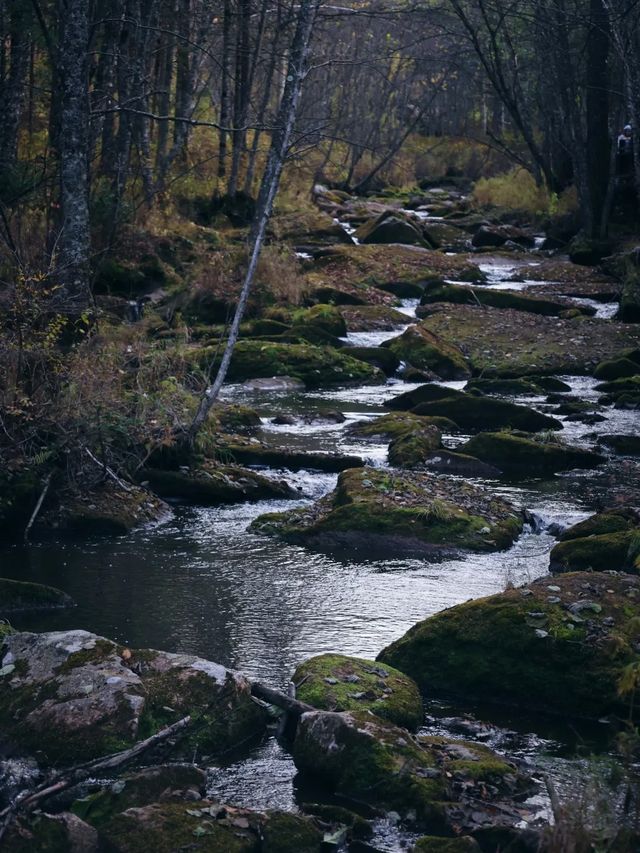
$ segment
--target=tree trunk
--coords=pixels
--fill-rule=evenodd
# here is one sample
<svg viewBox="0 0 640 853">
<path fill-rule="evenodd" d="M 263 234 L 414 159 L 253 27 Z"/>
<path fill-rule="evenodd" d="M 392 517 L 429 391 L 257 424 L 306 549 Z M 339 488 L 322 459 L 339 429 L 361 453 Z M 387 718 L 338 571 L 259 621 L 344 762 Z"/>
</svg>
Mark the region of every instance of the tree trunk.
<svg viewBox="0 0 640 853">
<path fill-rule="evenodd" d="M 88 194 L 89 172 L 88 156 L 90 112 L 88 90 L 89 0 L 60 0 L 61 25 L 60 50 L 60 114 L 61 122 L 59 138 L 60 178 L 60 197 L 62 228 L 59 241 L 58 268 L 62 289 L 59 300 L 64 310 L 74 312 L 84 309 L 89 303 L 89 268 L 90 236 Z"/>
<path fill-rule="evenodd" d="M 605 237 L 608 229 L 606 198 L 609 181 L 610 141 L 609 118 L 609 75 L 608 64 L 609 42 L 609 20 L 607 11 L 602 0 L 590 0 L 590 13 L 587 43 L 587 82 L 586 105 L 587 147 L 587 167 L 590 201 L 588 232 L 590 237 L 596 239 Z"/>
<path fill-rule="evenodd" d="M 283 168 L 291 141 L 307 64 L 310 40 L 317 11 L 318 0 L 301 0 L 297 13 L 296 28 L 291 47 L 284 91 L 280 105 L 267 162 L 261 184 L 251 238 L 252 247 L 247 271 L 221 363 L 214 381 L 205 391 L 188 433 L 188 439 L 192 446 L 218 396 L 227 374 L 239 332 L 240 326 L 250 292 Z"/>
<path fill-rule="evenodd" d="M 25 96 L 30 53 L 30 37 L 19 0 L 12 0 L 9 4 L 9 23 L 11 43 L 9 56 L 10 66 L 7 78 L 3 80 L 2 95 L 0 99 L 0 172 L 12 169 L 16 163 L 19 130 Z"/>
<path fill-rule="evenodd" d="M 223 37 L 221 65 L 220 121 L 218 163 L 218 178 L 226 177 L 228 133 L 227 129 L 231 122 L 231 88 L 230 81 L 232 29 L 232 13 L 231 0 L 224 0 L 223 25 Z"/>
</svg>

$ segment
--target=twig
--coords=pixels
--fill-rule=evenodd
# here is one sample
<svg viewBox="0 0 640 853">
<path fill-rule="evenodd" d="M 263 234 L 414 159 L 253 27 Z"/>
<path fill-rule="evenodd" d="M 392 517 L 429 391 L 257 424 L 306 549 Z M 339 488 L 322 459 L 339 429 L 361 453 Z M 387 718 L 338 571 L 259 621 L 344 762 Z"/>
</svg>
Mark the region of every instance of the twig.
<svg viewBox="0 0 640 853">
<path fill-rule="evenodd" d="M 30 811 L 44 800 L 84 780 L 98 771 L 115 769 L 132 760 L 150 748 L 183 731 L 191 724 L 191 717 L 187 716 L 146 739 L 123 751 L 90 761 L 56 773 L 31 793 L 24 791 L 19 794 L 10 805 L 0 812 L 0 818 L 3 822 L 0 826 L 0 841 L 17 813 Z"/>
<path fill-rule="evenodd" d="M 544 778 L 545 786 L 548 793 L 555 822 L 558 824 L 561 819 L 562 807 L 557 792 L 549 775 L 545 775 Z"/>
<path fill-rule="evenodd" d="M 23 538 L 24 542 L 28 541 L 30 531 L 39 513 L 49 488 L 53 472 L 51 470 L 46 476 L 42 490 L 38 500 L 27 525 L 24 531 Z"/>
<path fill-rule="evenodd" d="M 482 307 L 482 304 L 478 298 L 473 288 L 469 288 L 469 291 L 472 295 L 478 306 Z"/>
<path fill-rule="evenodd" d="M 111 468 L 106 464 L 99 461 L 88 448 L 85 447 L 85 451 L 92 460 L 100 467 L 124 490 L 130 492 L 133 488 L 124 482 L 121 478 L 119 478 Z"/>
</svg>

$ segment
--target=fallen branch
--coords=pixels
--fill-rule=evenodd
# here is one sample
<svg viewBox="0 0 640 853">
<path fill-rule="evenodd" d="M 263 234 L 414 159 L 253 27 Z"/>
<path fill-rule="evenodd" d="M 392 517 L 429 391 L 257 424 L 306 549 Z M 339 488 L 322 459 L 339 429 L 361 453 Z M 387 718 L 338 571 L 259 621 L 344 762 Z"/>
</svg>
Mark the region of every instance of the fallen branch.
<svg viewBox="0 0 640 853">
<path fill-rule="evenodd" d="M 42 490 L 38 500 L 23 534 L 23 541 L 27 543 L 30 531 L 39 513 L 49 488 L 53 472 L 50 471 L 46 476 Z"/>
<path fill-rule="evenodd" d="M 312 706 L 294 699 L 268 687 L 259 683 L 253 682 L 251 688 L 252 695 L 270 704 L 275 705 L 297 716 L 318 710 Z"/>
<path fill-rule="evenodd" d="M 113 470 L 105 463 L 100 462 L 90 450 L 85 447 L 85 451 L 92 460 L 100 467 L 124 490 L 128 492 L 132 491 L 132 487 L 117 476 Z"/>
<path fill-rule="evenodd" d="M 19 812 L 28 812 L 50 797 L 88 778 L 97 771 L 112 770 L 129 762 L 150 748 L 183 731 L 190 725 L 191 717 L 187 716 L 144 740 L 123 751 L 90 761 L 55 773 L 31 793 L 24 791 L 19 794 L 10 805 L 0 812 L 0 841 L 12 821 Z"/>
</svg>

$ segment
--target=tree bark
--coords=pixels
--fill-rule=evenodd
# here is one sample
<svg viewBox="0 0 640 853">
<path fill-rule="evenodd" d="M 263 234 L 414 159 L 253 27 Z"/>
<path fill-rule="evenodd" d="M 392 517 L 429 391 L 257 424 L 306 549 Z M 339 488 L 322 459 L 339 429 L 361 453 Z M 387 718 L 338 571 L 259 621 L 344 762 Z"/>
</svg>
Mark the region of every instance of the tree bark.
<svg viewBox="0 0 640 853">
<path fill-rule="evenodd" d="M 58 301 L 63 309 L 71 312 L 82 311 L 89 303 L 89 268 L 90 238 L 88 192 L 89 186 L 89 167 L 88 156 L 90 111 L 88 89 L 89 0 L 60 0 L 61 28 L 60 48 L 61 122 L 59 137 L 61 228 L 57 268 L 62 288 Z"/>
</svg>

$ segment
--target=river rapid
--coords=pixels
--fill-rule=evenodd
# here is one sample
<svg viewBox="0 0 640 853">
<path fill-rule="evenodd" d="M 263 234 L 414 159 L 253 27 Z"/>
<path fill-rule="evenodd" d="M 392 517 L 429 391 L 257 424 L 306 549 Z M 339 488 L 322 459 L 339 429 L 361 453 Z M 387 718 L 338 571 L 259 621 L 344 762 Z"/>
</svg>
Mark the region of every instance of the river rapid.
<svg viewBox="0 0 640 853">
<path fill-rule="evenodd" d="M 596 472 L 582 472 L 511 484 L 492 482 L 490 487 L 530 512 L 532 522 L 509 551 L 433 561 L 422 559 L 379 560 L 374 553 L 321 554 L 246 531 L 252 520 L 264 512 L 287 509 L 317 499 L 335 487 L 336 474 L 276 472 L 299 490 L 300 499 L 208 508 L 177 505 L 172 518 L 122 538 L 56 539 L 0 547 L 0 576 L 51 584 L 66 590 L 77 603 L 77 608 L 16 615 L 11 621 L 18 630 L 44 631 L 83 627 L 125 645 L 194 653 L 238 670 L 273 687 L 286 690 L 294 668 L 305 659 L 328 651 L 372 658 L 424 617 L 461 602 L 501 591 L 510 583 L 518 586 L 546 573 L 557 531 L 592 514 L 599 498 L 599 485 L 614 476 L 623 484 L 634 476 L 621 457 L 615 457 Z M 375 466 L 386 466 L 386 446 L 351 437 L 345 428 L 355 421 L 382 415 L 384 399 L 415 387 L 391 378 L 386 385 L 300 393 L 251 392 L 238 385 L 225 389 L 225 400 L 251 405 L 262 415 L 263 431 L 273 442 L 292 449 L 356 453 Z M 490 719 L 493 727 L 480 733 L 484 742 L 528 762 L 538 773 L 550 773 L 561 787 L 572 787 L 585 771 L 584 755 L 600 749 L 608 731 L 604 725 L 577 731 L 564 722 L 458 706 L 426 696 L 426 724 L 431 731 L 457 736 L 449 718 L 463 716 Z M 210 794 L 231 803 L 255 807 L 293 808 L 314 793 L 297 789 L 293 762 L 274 736 L 210 770 Z M 567 421 L 563 435 L 574 444 L 593 444 L 595 434 L 638 431 L 640 414 L 608 408 L 603 422 L 592 426 Z M 308 415 L 339 410 L 346 416 L 346 423 L 327 423 L 321 418 L 306 424 L 279 427 L 270 422 L 276 414 Z M 409 839 L 387 820 L 378 823 L 375 843 L 383 850 L 400 850 Z M 578 399 L 597 399 L 592 378 L 562 376 Z M 489 279 L 487 287 L 502 287 L 508 263 L 478 258 Z M 350 334 L 347 343 L 373 347 L 403 330 Z M 402 309 L 408 324 L 415 320 L 416 301 L 405 300 Z M 598 317 L 611 318 L 615 306 L 598 304 Z M 452 448 L 465 437 L 444 435 L 443 443 Z M 544 409 L 544 398 L 515 399 Z M 546 797 L 539 795 L 540 815 L 547 814 Z M 531 262 L 517 259 L 510 268 Z M 464 382 L 447 384 L 463 389 Z"/>
</svg>

